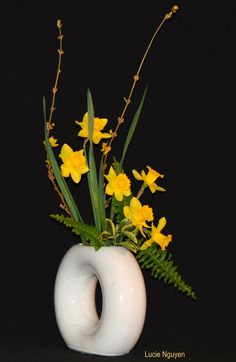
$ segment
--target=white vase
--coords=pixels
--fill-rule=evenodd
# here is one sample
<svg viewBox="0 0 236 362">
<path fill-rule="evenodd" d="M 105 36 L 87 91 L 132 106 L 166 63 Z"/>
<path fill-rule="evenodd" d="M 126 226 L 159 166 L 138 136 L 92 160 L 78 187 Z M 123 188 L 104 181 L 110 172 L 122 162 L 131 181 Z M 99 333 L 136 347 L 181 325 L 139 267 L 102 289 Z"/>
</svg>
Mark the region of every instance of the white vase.
<svg viewBox="0 0 236 362">
<path fill-rule="evenodd" d="M 100 355 L 114 356 L 122 355 L 130 352 L 138 340 L 143 328 L 146 312 L 146 290 L 142 272 L 133 254 L 125 248 L 113 246 L 103 247 L 97 251 L 92 247 L 77 244 L 71 247 L 64 257 L 58 269 L 55 286 L 55 308 L 56 318 L 61 335 L 69 348 L 82 352 Z M 95 299 L 97 282 L 99 282 L 102 294 L 102 307 L 101 318 L 98 317 Z"/>
</svg>

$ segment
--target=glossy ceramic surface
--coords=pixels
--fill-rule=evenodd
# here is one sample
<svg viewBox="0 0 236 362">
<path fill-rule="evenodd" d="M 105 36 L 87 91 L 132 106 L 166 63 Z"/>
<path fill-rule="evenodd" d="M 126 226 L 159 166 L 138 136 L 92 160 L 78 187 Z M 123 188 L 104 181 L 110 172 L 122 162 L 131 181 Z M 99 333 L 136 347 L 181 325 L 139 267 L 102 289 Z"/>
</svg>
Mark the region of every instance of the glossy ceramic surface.
<svg viewBox="0 0 236 362">
<path fill-rule="evenodd" d="M 62 336 L 68 346 L 72 349 L 83 352 L 101 355 L 113 356 L 126 354 L 133 348 L 139 338 L 143 328 L 146 312 L 146 291 L 143 276 L 138 263 L 132 253 L 122 247 L 103 247 L 97 251 L 88 246 L 74 245 L 66 254 L 61 263 L 57 274 L 55 286 L 55 310 L 58 326 Z M 100 319 L 97 314 L 95 298 L 97 281 L 100 283 L 102 294 L 102 311 Z"/>
</svg>

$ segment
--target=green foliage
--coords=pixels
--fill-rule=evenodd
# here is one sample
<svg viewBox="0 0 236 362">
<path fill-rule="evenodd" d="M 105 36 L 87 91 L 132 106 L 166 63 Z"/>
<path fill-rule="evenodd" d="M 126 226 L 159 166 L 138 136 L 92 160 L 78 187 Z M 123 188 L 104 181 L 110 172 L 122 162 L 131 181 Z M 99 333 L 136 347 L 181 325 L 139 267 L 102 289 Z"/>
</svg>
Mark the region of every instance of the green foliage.
<svg viewBox="0 0 236 362">
<path fill-rule="evenodd" d="M 104 230 L 105 230 L 105 221 L 106 217 L 105 208 L 106 199 L 105 198 L 104 185 L 104 181 L 103 164 L 104 156 L 102 155 L 100 162 L 99 174 L 98 179 L 98 192 L 99 208 L 99 212 L 101 224 L 101 229 Z"/>
<path fill-rule="evenodd" d="M 173 262 L 171 254 L 167 254 L 167 252 L 160 249 L 156 245 L 152 244 L 148 249 L 139 251 L 136 257 L 142 269 L 151 269 L 151 275 L 155 278 L 157 278 L 167 284 L 173 284 L 173 286 L 177 288 L 180 292 L 185 293 L 192 298 L 196 299 L 194 291 L 192 291 L 191 287 L 187 285 L 180 275 L 177 270 L 177 266 L 174 266 L 174 262 Z"/>
<path fill-rule="evenodd" d="M 117 175 L 123 172 L 123 169 L 121 163 L 118 161 L 117 161 L 115 157 L 113 157 L 113 161 L 112 166 Z"/>
<path fill-rule="evenodd" d="M 67 217 L 63 215 L 56 214 L 52 214 L 51 217 L 60 223 L 64 224 L 67 227 L 71 228 L 73 232 L 77 235 L 83 235 L 86 240 L 89 241 L 88 245 L 92 246 L 97 250 L 103 246 L 104 246 L 104 244 L 102 240 L 101 233 L 96 227 L 83 223 L 78 222 L 69 217 Z"/>
<path fill-rule="evenodd" d="M 104 205 L 101 205 L 101 201 L 99 197 L 100 196 L 98 186 L 97 173 L 95 161 L 93 151 L 93 141 L 94 119 L 94 110 L 92 98 L 91 94 L 88 88 L 87 96 L 88 118 L 89 140 L 89 152 L 88 159 L 89 171 L 87 175 L 88 179 L 88 183 L 91 201 L 92 203 L 93 212 L 95 224 L 98 229 L 101 230 L 101 223 L 104 222 L 104 213 L 99 212 L 104 209 Z"/>
<path fill-rule="evenodd" d="M 112 205 L 113 203 L 113 208 L 116 222 L 119 224 L 124 218 L 124 214 L 123 211 L 124 207 L 128 205 L 129 207 L 130 203 L 131 199 L 132 199 L 133 195 L 129 195 L 131 196 L 124 196 L 122 201 L 120 201 L 116 200 L 113 196 Z"/>
<path fill-rule="evenodd" d="M 105 243 L 105 245 L 113 245 L 126 247 L 126 248 L 135 253 L 139 250 L 139 246 L 137 238 L 138 231 L 137 228 L 132 225 L 128 219 L 124 219 L 118 224 L 114 224 L 112 220 L 110 219 L 106 219 L 106 229 L 107 230 L 102 233 L 102 237 Z"/>
</svg>

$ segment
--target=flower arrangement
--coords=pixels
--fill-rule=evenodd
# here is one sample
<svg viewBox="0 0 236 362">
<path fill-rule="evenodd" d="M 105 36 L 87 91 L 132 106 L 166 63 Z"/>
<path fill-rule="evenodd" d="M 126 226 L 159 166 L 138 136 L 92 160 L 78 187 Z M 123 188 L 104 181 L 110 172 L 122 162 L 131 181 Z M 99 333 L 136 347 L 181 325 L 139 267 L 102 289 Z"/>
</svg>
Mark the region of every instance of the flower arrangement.
<svg viewBox="0 0 236 362">
<path fill-rule="evenodd" d="M 55 136 L 54 125 L 52 119 L 54 111 L 63 54 L 63 43 L 62 24 L 61 20 L 57 20 L 59 46 L 58 53 L 58 64 L 55 82 L 52 91 L 52 100 L 48 118 L 47 114 L 45 97 L 43 101 L 45 128 L 45 138 L 44 143 L 47 156 L 46 165 L 49 178 L 60 199 L 60 206 L 63 210 L 64 214 L 52 214 L 51 217 L 72 230 L 78 236 L 83 245 L 92 246 L 97 250 L 105 246 L 121 246 L 130 250 L 134 254 L 142 269 L 149 269 L 153 277 L 173 286 L 191 298 L 196 299 L 195 293 L 182 278 L 174 264 L 173 257 L 166 249 L 172 240 L 172 234 L 166 235 L 163 230 L 166 224 L 166 218 L 162 217 L 156 220 L 153 209 L 143 201 L 143 197 L 146 192 L 156 193 L 166 191 L 157 182 L 165 176 L 148 165 L 144 171 L 132 170 L 132 181 L 125 171 L 123 166 L 127 151 L 139 119 L 146 95 L 147 88 L 145 89 L 139 105 L 132 119 L 119 162 L 115 157 L 109 162 L 113 141 L 117 138 L 119 128 L 125 119 L 126 111 L 129 105 L 145 59 L 156 36 L 163 24 L 179 9 L 176 4 L 164 17 L 161 23 L 156 30 L 145 52 L 138 69 L 133 78 L 133 83 L 128 97 L 124 98 L 125 104 L 114 131 L 106 131 L 108 119 L 95 116 L 92 98 L 90 90 L 87 91 L 87 109 L 82 119 L 75 122 L 78 127 L 78 136 L 82 143 L 79 149 L 74 150 L 65 142 L 56 156 L 54 151 L 59 145 Z M 88 191 L 90 197 L 94 221 L 93 225 L 87 224 L 80 212 L 65 179 L 71 178 L 77 186 L 83 177 L 87 177 Z M 133 181 L 140 183 L 140 188 L 136 196 L 132 190 Z M 99 164 L 96 163 L 95 151 L 100 157 Z"/>
</svg>

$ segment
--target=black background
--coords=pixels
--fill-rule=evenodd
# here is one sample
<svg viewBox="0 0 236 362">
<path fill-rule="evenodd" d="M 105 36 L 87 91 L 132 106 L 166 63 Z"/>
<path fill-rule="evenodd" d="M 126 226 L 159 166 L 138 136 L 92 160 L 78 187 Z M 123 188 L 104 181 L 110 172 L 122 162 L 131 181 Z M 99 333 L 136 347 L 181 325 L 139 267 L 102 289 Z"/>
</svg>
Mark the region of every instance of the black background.
<svg viewBox="0 0 236 362">
<path fill-rule="evenodd" d="M 109 358 L 83 355 L 68 350 L 59 334 L 54 317 L 53 290 L 56 272 L 61 259 L 70 246 L 78 240 L 48 218 L 50 213 L 59 211 L 57 197 L 48 181 L 44 165 L 42 99 L 45 94 L 49 104 L 57 63 L 57 36 L 56 19 L 61 18 L 63 22 L 64 44 L 64 55 L 55 117 L 57 137 L 60 143 L 67 142 L 75 147 L 78 141 L 74 119 L 81 119 L 86 110 L 86 93 L 88 86 L 92 92 L 96 116 L 108 117 L 112 128 L 124 105 L 123 97 L 128 95 L 132 80 L 147 43 L 166 12 L 175 4 L 171 1 L 150 1 L 139 3 L 127 1 L 105 2 L 20 2 L 10 2 L 1 16 L 1 113 L 2 214 L 0 355 L 2 361 L 63 361 L 104 360 Z M 180 271 L 186 281 L 194 287 L 198 297 L 196 302 L 152 279 L 145 273 L 148 301 L 147 316 L 143 332 L 137 345 L 129 355 L 119 358 L 144 361 L 144 351 L 166 351 L 185 352 L 188 361 L 236 361 L 235 342 L 235 201 L 234 197 L 235 181 L 235 92 L 236 88 L 235 53 L 235 6 L 226 1 L 218 2 L 179 1 L 180 10 L 162 29 L 145 64 L 127 115 L 128 122 L 136 108 L 146 84 L 149 83 L 149 90 L 138 128 L 129 150 L 125 166 L 127 170 L 144 168 L 148 164 L 166 176 L 160 183 L 168 191 L 149 200 L 157 210 L 159 217 L 166 216 L 168 223 L 165 231 L 173 233 L 173 241 L 169 249 L 174 255 Z M 123 124 L 119 141 L 114 144 L 114 152 L 119 159 L 120 144 L 127 131 L 127 123 Z M 88 214 L 90 209 L 81 184 L 80 202 L 83 212 Z"/>
</svg>

